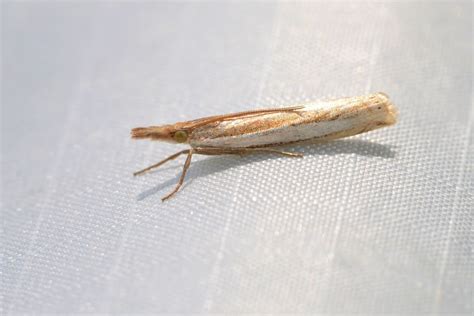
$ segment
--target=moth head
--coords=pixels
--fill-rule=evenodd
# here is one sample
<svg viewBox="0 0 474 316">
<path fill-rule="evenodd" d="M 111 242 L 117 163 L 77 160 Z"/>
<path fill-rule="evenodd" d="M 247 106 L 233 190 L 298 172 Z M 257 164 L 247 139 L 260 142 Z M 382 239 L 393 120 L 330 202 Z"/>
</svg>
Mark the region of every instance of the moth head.
<svg viewBox="0 0 474 316">
<path fill-rule="evenodd" d="M 140 127 L 132 129 L 131 134 L 132 138 L 139 139 L 147 139 L 177 143 L 187 143 L 189 134 L 187 130 L 181 129 L 176 124 L 174 125 L 151 126 L 149 127 Z"/>
</svg>

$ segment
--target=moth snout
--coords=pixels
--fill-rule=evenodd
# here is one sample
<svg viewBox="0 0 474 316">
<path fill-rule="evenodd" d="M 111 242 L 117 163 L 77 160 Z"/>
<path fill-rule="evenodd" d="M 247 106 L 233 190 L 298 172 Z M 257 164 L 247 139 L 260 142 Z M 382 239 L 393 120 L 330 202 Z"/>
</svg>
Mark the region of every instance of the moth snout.
<svg viewBox="0 0 474 316">
<path fill-rule="evenodd" d="M 133 128 L 131 131 L 131 137 L 135 139 L 147 139 L 167 141 L 172 141 L 171 130 L 168 126 L 151 126 L 149 127 L 141 127 Z"/>
</svg>

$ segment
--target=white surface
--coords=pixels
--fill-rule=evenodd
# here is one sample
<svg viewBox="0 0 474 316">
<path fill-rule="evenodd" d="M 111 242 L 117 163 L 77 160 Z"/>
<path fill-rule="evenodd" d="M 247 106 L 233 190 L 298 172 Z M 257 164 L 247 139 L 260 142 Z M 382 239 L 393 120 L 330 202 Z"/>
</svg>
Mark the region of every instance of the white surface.
<svg viewBox="0 0 474 316">
<path fill-rule="evenodd" d="M 474 174 L 473 170 L 472 51 L 472 5 L 469 1 L 444 3 L 413 2 L 367 3 L 236 3 L 228 5 L 213 3 L 173 3 L 11 2 L 2 4 L 2 212 L 3 227 L 1 283 L 4 313 L 29 312 L 59 313 L 102 312 L 253 312 L 472 313 L 472 246 Z M 159 199 L 173 188 L 181 171 L 181 159 L 143 178 L 133 178 L 130 173 L 179 150 L 173 145 L 129 140 L 129 128 L 330 97 L 349 96 L 378 91 L 387 92 L 400 110 L 399 125 L 328 145 L 296 147 L 307 155 L 303 160 L 264 156 L 244 157 L 200 157 L 193 162 L 183 191 L 165 204 Z"/>
</svg>

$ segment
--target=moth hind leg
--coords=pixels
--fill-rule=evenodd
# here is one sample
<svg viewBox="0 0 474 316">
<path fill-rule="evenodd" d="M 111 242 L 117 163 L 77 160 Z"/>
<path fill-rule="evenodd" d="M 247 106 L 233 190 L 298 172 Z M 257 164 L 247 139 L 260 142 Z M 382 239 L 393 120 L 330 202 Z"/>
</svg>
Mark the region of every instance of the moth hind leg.
<svg viewBox="0 0 474 316">
<path fill-rule="evenodd" d="M 248 151 L 248 153 L 268 153 L 277 154 L 290 157 L 302 157 L 304 156 L 303 153 L 297 152 L 290 152 L 276 149 L 270 148 L 249 148 Z"/>
<path fill-rule="evenodd" d="M 195 148 L 195 154 L 212 155 L 224 155 L 229 154 L 238 155 L 242 156 L 254 153 L 268 153 L 277 154 L 290 157 L 303 157 L 303 153 L 298 153 L 285 151 L 272 148 L 249 148 L 245 147 L 235 148 L 205 148 L 201 147 L 199 148 Z"/>
</svg>

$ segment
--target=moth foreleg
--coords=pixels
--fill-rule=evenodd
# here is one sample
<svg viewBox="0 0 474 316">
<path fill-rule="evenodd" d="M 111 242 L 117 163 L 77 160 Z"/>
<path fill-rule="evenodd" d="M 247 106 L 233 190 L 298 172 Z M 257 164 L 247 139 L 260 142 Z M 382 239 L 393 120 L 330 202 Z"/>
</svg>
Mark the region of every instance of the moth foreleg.
<svg viewBox="0 0 474 316">
<path fill-rule="evenodd" d="M 135 176 L 140 175 L 150 170 L 158 167 L 169 161 L 174 159 L 183 154 L 188 153 L 188 155 L 191 150 L 190 149 L 186 149 L 176 153 L 162 160 L 161 161 L 146 168 L 136 172 L 133 175 Z"/>
</svg>

